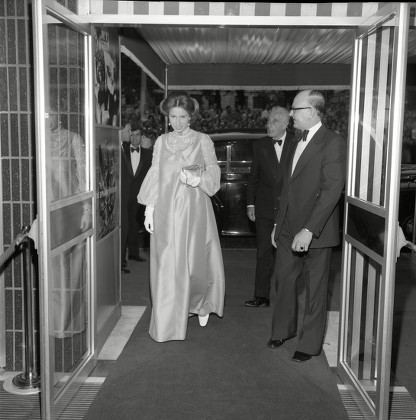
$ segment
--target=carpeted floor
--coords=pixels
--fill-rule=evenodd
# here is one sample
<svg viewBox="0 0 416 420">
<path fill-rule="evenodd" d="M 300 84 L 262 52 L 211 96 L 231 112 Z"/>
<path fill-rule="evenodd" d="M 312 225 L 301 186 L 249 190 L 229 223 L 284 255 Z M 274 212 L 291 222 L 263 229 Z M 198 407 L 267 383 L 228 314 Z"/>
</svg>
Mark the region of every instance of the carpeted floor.
<svg viewBox="0 0 416 420">
<path fill-rule="evenodd" d="M 348 418 L 341 399 L 351 419 L 363 419 L 362 412 L 344 385 L 339 382 L 334 369 L 330 370 L 323 354 L 304 364 L 296 364 L 290 361 L 296 341 L 289 342 L 280 350 L 269 350 L 266 345 L 270 332 L 271 309 L 253 309 L 244 307 L 243 302 L 252 296 L 255 259 L 255 249 L 223 250 L 228 290 L 223 320 L 213 316 L 205 328 L 199 327 L 197 318 L 190 318 L 187 340 L 161 344 L 153 342 L 147 334 L 150 315 L 150 303 L 148 285 L 149 272 L 148 263 L 130 262 L 131 274 L 122 276 L 123 311 L 120 321 L 123 325 L 119 343 L 109 351 L 110 357 L 103 356 L 96 368 L 67 407 L 60 419 L 89 419 L 93 420 L 144 419 L 278 419 L 335 420 Z M 416 383 L 414 376 L 416 361 L 414 354 L 416 339 L 416 257 L 409 253 L 402 253 L 397 265 L 392 352 L 392 384 L 396 389 L 391 395 L 390 420 L 416 419 Z M 7 372 L 0 375 L 0 419 L 40 419 L 39 395 L 27 396 L 9 394 L 2 386 L 7 375 L 15 376 L 16 372 Z M 341 253 L 339 249 L 333 256 L 328 297 L 329 317 L 336 319 L 340 305 L 340 273 Z M 331 366 L 335 366 L 332 350 L 336 350 L 337 332 L 330 327 L 327 332 L 324 348 Z M 121 321 L 123 317 L 129 318 L 127 323 Z"/>
<path fill-rule="evenodd" d="M 244 307 L 243 302 L 253 294 L 255 250 L 224 250 L 226 277 L 226 305 L 223 319 L 212 316 L 204 329 L 199 326 L 197 317 L 190 318 L 186 340 L 182 342 L 155 343 L 147 333 L 150 316 L 147 263 L 130 263 L 131 274 L 123 276 L 122 296 L 124 305 L 148 306 L 117 361 L 113 362 L 100 362 L 92 376 L 106 375 L 106 379 L 84 419 L 144 419 L 222 419 L 337 420 L 348 419 L 337 386 L 337 378 L 331 371 L 323 353 L 302 364 L 293 363 L 290 359 L 295 349 L 296 339 L 287 342 L 282 349 L 272 350 L 265 347 L 270 335 L 271 308 L 256 309 Z"/>
</svg>

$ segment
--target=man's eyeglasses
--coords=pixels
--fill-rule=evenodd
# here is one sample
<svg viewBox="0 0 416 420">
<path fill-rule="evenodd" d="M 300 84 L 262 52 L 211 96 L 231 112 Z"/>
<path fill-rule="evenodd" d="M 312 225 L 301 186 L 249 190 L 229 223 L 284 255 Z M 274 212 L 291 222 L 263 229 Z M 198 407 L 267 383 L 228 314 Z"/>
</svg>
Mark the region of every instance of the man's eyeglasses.
<svg viewBox="0 0 416 420">
<path fill-rule="evenodd" d="M 306 109 L 310 109 L 313 107 L 296 107 L 298 108 L 294 107 L 291 107 L 291 111 L 294 111 Z"/>
</svg>

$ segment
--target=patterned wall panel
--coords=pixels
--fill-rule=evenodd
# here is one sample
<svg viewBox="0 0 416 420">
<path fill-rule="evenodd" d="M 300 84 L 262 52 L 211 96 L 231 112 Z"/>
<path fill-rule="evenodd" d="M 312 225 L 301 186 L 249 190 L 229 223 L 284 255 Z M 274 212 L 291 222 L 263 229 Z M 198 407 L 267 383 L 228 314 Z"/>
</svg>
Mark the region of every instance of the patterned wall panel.
<svg viewBox="0 0 416 420">
<path fill-rule="evenodd" d="M 29 2 L 25 0 L 6 0 L 0 2 L 0 136 L 1 143 L 0 152 L 0 197 L 1 201 L 0 232 L 0 243 L 2 251 L 6 249 L 21 230 L 22 225 L 30 225 L 34 218 L 35 211 L 34 206 L 35 184 L 33 108 L 32 57 L 31 47 L 32 43 Z M 0 367 L 11 371 L 23 370 L 24 321 L 23 310 L 23 274 L 24 270 L 22 254 L 17 252 L 0 270 L 0 307 L 6 309 L 0 312 Z"/>
<path fill-rule="evenodd" d="M 334 3 L 281 3 L 245 2 L 189 2 L 171 1 L 161 2 L 102 0 L 91 0 L 91 13 L 96 15 L 103 14 L 163 15 L 223 16 L 313 16 L 352 17 L 369 16 L 378 10 L 382 3 L 372 2 L 360 3 L 356 2 Z"/>
</svg>

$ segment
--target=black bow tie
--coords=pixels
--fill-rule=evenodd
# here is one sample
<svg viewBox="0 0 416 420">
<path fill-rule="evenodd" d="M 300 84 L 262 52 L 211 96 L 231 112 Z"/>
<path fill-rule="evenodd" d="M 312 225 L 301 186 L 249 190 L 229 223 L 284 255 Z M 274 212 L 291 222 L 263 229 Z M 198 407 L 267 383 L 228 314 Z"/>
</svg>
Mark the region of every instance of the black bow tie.
<svg viewBox="0 0 416 420">
<path fill-rule="evenodd" d="M 284 140 L 281 139 L 277 140 L 273 140 L 274 144 L 278 143 L 279 146 L 281 146 L 283 141 Z"/>
<path fill-rule="evenodd" d="M 306 141 L 307 139 L 307 135 L 308 137 L 309 130 L 304 130 L 302 133 L 302 141 Z"/>
<path fill-rule="evenodd" d="M 136 152 L 139 153 L 140 151 L 140 147 L 137 148 L 137 149 L 133 147 L 130 148 L 131 152 L 132 153 Z"/>
</svg>

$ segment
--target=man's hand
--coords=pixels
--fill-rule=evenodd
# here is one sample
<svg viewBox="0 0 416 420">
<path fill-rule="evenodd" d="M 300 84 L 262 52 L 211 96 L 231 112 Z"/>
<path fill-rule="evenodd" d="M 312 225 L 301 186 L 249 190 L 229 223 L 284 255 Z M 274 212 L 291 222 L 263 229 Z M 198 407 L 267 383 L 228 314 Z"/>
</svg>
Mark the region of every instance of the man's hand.
<svg viewBox="0 0 416 420">
<path fill-rule="evenodd" d="M 255 220 L 255 208 L 254 206 L 250 206 L 248 207 L 247 208 L 247 215 L 249 219 L 250 220 L 254 222 Z"/>
<path fill-rule="evenodd" d="M 294 238 L 292 245 L 292 250 L 296 252 L 307 252 L 309 248 L 309 246 L 312 240 L 313 234 L 312 232 L 305 230 L 307 229 L 302 229 Z"/>
<path fill-rule="evenodd" d="M 276 225 L 275 227 L 274 225 L 271 235 L 271 242 L 274 247 L 277 248 L 277 245 L 274 238 L 275 236 Z"/>
</svg>

